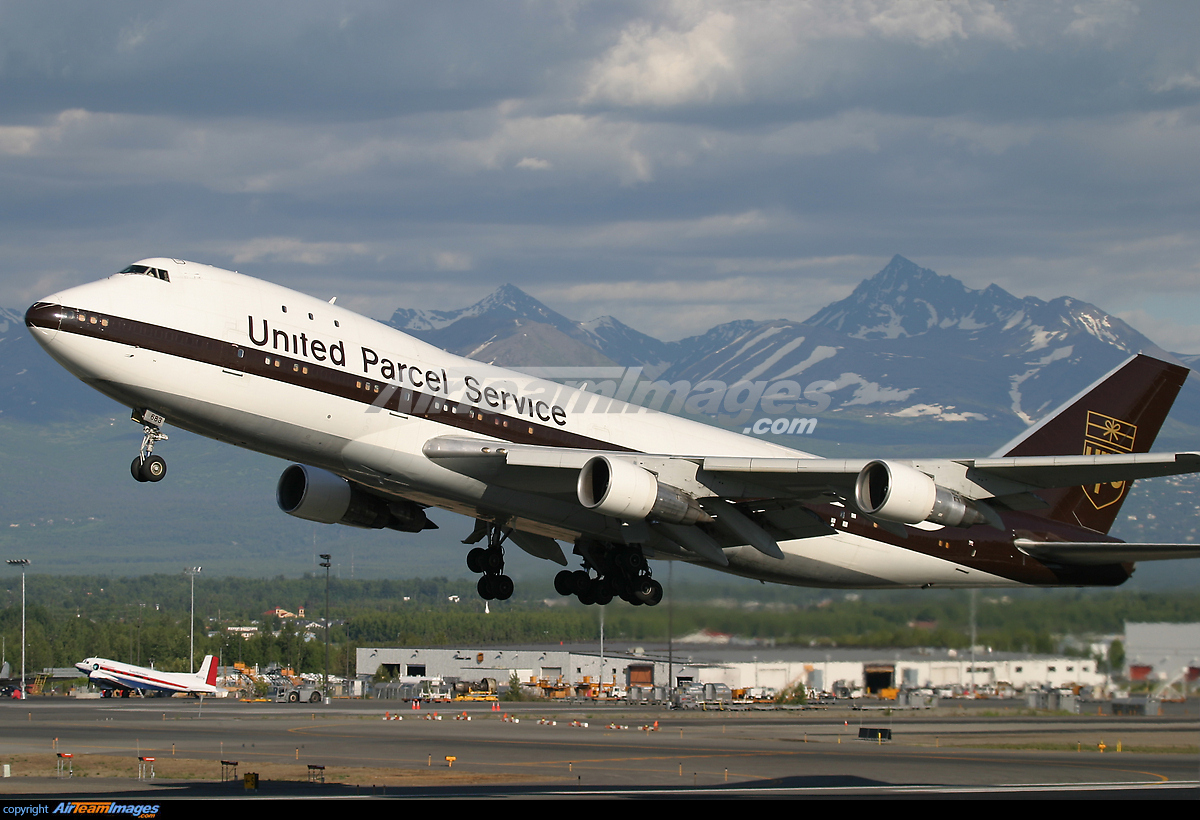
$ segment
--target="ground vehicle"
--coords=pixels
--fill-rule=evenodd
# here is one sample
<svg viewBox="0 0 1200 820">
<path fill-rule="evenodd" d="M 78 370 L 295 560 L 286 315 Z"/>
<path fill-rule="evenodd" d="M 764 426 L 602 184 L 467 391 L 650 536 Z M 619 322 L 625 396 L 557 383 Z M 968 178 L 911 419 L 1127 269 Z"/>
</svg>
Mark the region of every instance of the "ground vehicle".
<svg viewBox="0 0 1200 820">
<path fill-rule="evenodd" d="M 303 682 L 298 685 L 286 680 L 274 681 L 268 691 L 267 699 L 277 703 L 292 702 L 320 703 L 322 699 L 321 691 L 316 686 Z"/>
</svg>

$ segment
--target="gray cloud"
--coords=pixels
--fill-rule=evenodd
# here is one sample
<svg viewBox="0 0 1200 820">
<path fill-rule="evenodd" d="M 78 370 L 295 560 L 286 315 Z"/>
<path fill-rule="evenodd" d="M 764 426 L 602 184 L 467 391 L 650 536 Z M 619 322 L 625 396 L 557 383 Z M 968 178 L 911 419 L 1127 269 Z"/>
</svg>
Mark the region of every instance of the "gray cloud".
<svg viewBox="0 0 1200 820">
<path fill-rule="evenodd" d="M 1124 315 L 1167 322 L 1172 339 L 1200 350 L 1200 332 L 1184 317 L 1197 314 L 1199 49 L 1194 42 L 1200 10 L 1190 4 L 1087 0 L 1071 2 L 823 2 L 601 3 L 532 1 L 518 4 L 267 3 L 253 4 L 117 3 L 9 4 L 0 18 L 0 303 L 19 307 L 60 285 L 95 278 L 150 254 L 191 257 L 300 287 L 383 317 L 396 306 L 457 307 L 510 280 L 576 319 L 609 313 L 659 337 L 680 337 L 733 318 L 804 318 L 900 253 L 977 288 L 994 281 L 1019 295 L 1074 295 Z"/>
</svg>

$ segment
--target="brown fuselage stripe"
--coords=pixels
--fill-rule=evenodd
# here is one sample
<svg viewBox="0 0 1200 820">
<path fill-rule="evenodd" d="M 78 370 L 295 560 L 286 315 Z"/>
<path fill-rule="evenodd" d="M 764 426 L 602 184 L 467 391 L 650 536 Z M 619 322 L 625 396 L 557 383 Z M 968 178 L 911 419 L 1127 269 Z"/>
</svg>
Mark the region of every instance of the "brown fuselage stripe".
<svg viewBox="0 0 1200 820">
<path fill-rule="evenodd" d="M 219 367 L 231 373 L 257 376 L 414 417 L 431 420 L 461 430 L 520 444 L 627 452 L 632 450 L 520 417 L 482 411 L 472 405 L 317 364 L 307 360 L 278 355 L 275 351 L 216 339 L 163 326 L 41 302 L 26 313 L 27 324 L 153 351 Z"/>
<path fill-rule="evenodd" d="M 129 319 L 38 302 L 25 313 L 27 324 L 145 349 L 220 367 L 232 373 L 258 376 L 410 416 L 431 420 L 455 428 L 520 444 L 627 452 L 636 451 L 521 418 L 480 411 L 471 405 L 379 381 L 256 348 Z M 859 518 L 851 518 L 845 508 L 811 504 L 804 505 L 838 531 L 854 534 L 1021 583 L 1035 585 L 1119 585 L 1131 577 L 1130 565 L 1051 565 L 1020 553 L 1006 534 L 987 526 L 978 529 L 994 537 L 973 535 L 977 530 L 946 529 L 938 539 L 911 527 L 906 528 L 909 537 L 902 538 Z M 1052 538 L 1058 529 L 1071 529 L 1042 518 L 1009 512 L 1001 513 L 1009 527 L 1040 540 Z M 1074 533 L 1067 540 L 1080 540 Z"/>
</svg>

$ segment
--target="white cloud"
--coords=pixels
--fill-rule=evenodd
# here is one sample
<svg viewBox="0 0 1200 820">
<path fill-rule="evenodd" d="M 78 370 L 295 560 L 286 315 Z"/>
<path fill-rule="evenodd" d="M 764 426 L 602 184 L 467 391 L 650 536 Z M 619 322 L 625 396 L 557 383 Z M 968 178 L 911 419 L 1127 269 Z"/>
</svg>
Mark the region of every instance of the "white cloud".
<svg viewBox="0 0 1200 820">
<path fill-rule="evenodd" d="M 621 34 L 619 41 L 594 68 L 588 80 L 584 100 L 605 100 L 624 105 L 670 105 L 688 102 L 705 102 L 713 99 L 720 90 L 736 90 L 738 84 L 736 66 L 734 34 L 737 19 L 723 11 L 711 11 L 684 30 L 675 30 L 643 20 L 635 20 Z"/>
<path fill-rule="evenodd" d="M 1076 2 L 1071 7 L 1074 17 L 1066 27 L 1065 32 L 1076 37 L 1091 39 L 1107 36 L 1112 37 L 1124 31 L 1139 13 L 1138 7 L 1129 0 L 1088 0 L 1084 2 Z"/>
<path fill-rule="evenodd" d="M 434 266 L 437 270 L 450 271 L 465 271 L 470 270 L 473 266 L 473 261 L 470 254 L 458 252 L 443 251 L 434 254 L 433 258 Z"/>
</svg>

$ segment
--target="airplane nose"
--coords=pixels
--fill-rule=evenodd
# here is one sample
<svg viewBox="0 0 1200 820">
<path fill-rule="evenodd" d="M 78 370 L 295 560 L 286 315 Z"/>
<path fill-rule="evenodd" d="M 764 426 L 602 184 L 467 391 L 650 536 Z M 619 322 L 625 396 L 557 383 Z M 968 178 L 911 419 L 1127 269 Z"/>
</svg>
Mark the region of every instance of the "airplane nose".
<svg viewBox="0 0 1200 820">
<path fill-rule="evenodd" d="M 25 315 L 25 322 L 30 331 L 39 342 L 44 343 L 51 341 L 58 332 L 61 320 L 62 308 L 51 296 L 49 300 L 39 301 L 28 308 Z"/>
</svg>

